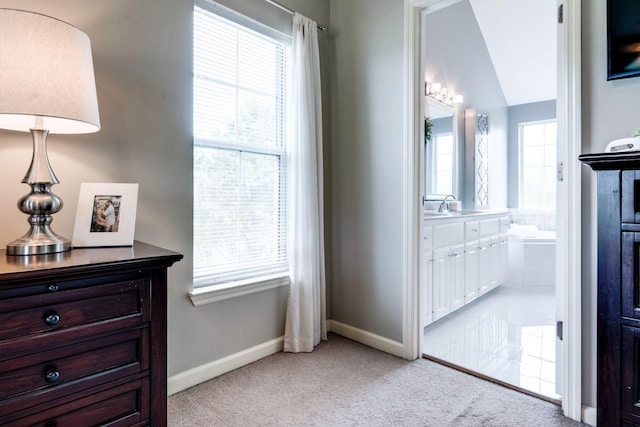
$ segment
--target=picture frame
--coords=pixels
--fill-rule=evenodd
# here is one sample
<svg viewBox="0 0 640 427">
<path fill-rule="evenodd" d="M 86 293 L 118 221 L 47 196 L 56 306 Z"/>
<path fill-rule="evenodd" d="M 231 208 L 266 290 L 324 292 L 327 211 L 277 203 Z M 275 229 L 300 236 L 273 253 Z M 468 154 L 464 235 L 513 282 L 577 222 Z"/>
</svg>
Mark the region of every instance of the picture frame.
<svg viewBox="0 0 640 427">
<path fill-rule="evenodd" d="M 138 183 L 81 183 L 72 242 L 72 247 L 92 247 L 133 246 L 137 207 Z"/>
<path fill-rule="evenodd" d="M 640 27 L 638 23 L 640 20 L 640 2 L 636 0 L 607 0 L 607 50 L 608 54 L 607 75 L 607 80 L 613 80 L 640 76 Z"/>
</svg>

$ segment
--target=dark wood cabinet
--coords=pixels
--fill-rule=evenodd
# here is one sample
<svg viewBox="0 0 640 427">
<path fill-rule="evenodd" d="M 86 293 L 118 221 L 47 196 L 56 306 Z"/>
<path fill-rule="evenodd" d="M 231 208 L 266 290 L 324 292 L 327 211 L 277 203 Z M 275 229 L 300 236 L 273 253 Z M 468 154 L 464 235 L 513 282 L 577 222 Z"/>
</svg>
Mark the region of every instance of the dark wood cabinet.
<svg viewBox="0 0 640 427">
<path fill-rule="evenodd" d="M 0 251 L 0 425 L 24 426 L 139 425 L 166 426 L 167 382 L 166 336 L 167 308 L 167 268 L 182 258 L 181 254 L 138 242 L 131 247 L 77 249 L 57 254 L 32 256 L 10 256 Z"/>
<path fill-rule="evenodd" d="M 597 330 L 597 427 L 616 426 L 640 426 L 640 152 L 613 153 L 606 153 L 581 155 L 580 160 L 589 165 L 597 174 L 598 273 Z"/>
</svg>

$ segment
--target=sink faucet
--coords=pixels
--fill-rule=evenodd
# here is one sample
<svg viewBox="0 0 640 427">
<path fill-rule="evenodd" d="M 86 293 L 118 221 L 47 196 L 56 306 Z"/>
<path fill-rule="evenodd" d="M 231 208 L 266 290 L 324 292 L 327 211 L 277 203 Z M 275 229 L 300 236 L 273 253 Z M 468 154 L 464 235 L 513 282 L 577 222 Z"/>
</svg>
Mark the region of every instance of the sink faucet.
<svg viewBox="0 0 640 427">
<path fill-rule="evenodd" d="M 450 198 L 450 200 L 454 200 L 456 199 L 454 195 L 450 194 L 446 196 L 445 196 L 442 201 L 439 207 L 438 212 L 440 213 L 444 213 L 449 211 L 449 206 L 447 202 Z"/>
</svg>

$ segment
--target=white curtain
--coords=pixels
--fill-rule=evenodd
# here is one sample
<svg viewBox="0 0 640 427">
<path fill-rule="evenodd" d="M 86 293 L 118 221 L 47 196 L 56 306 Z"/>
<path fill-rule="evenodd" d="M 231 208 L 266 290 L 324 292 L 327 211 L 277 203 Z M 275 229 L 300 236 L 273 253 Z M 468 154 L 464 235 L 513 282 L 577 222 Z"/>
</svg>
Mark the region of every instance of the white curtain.
<svg viewBox="0 0 640 427">
<path fill-rule="evenodd" d="M 323 207 L 323 165 L 320 69 L 316 22 L 297 13 L 293 17 L 292 64 L 291 119 L 289 146 L 288 214 L 290 226 L 289 233 L 290 275 L 291 281 L 286 319 L 284 349 L 288 352 L 309 352 L 326 337 L 326 312 Z"/>
</svg>

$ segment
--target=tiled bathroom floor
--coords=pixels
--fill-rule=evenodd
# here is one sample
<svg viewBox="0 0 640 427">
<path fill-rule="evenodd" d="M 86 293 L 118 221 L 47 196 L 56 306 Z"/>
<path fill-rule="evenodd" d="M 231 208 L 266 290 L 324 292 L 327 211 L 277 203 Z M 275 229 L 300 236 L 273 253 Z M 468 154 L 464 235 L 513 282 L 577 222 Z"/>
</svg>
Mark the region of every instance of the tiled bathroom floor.
<svg viewBox="0 0 640 427">
<path fill-rule="evenodd" d="M 560 399 L 555 389 L 556 360 L 555 313 L 555 288 L 545 286 L 507 286 L 503 285 L 455 312 L 426 327 L 424 335 L 423 353 L 461 367 L 552 399 Z"/>
</svg>

